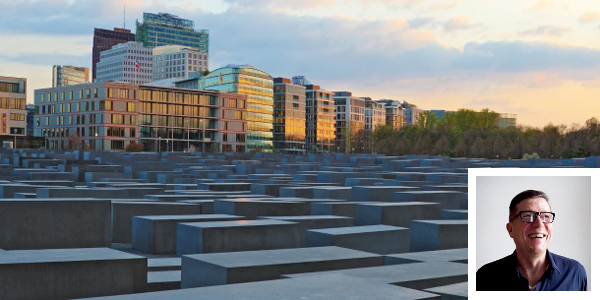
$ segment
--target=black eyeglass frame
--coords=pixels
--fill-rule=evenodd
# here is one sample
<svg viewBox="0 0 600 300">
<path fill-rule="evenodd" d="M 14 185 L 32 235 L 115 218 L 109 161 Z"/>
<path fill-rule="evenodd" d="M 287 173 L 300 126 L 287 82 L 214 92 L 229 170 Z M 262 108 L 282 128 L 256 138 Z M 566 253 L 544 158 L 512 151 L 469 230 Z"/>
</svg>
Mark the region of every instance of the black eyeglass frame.
<svg viewBox="0 0 600 300">
<path fill-rule="evenodd" d="M 542 221 L 542 223 L 549 224 L 554 222 L 555 218 L 555 213 L 551 212 L 544 212 L 526 211 L 520 211 L 517 215 L 510 220 L 511 221 L 512 221 L 518 217 L 525 223 L 531 223 L 535 222 L 535 218 L 540 217 L 541 219 L 541 214 L 546 213 L 548 213 L 552 215 L 552 221 L 548 223 L 546 223 Z M 532 222 L 526 222 L 524 219 L 523 221 L 522 214 L 524 213 L 533 213 L 535 216 Z"/>
</svg>

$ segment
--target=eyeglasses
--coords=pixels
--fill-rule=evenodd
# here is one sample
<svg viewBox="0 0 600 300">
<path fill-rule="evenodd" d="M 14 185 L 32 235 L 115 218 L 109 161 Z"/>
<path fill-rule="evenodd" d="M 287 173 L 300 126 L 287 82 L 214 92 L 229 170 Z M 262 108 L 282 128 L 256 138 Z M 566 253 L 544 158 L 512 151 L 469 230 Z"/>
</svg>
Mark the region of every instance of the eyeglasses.
<svg viewBox="0 0 600 300">
<path fill-rule="evenodd" d="M 518 217 L 520 217 L 523 222 L 528 223 L 533 223 L 535 220 L 536 216 L 539 216 L 542 222 L 545 223 L 551 223 L 553 222 L 555 217 L 555 213 L 549 212 L 543 212 L 525 211 L 521 211 L 520 213 L 509 221 L 511 221 L 517 218 Z"/>
</svg>

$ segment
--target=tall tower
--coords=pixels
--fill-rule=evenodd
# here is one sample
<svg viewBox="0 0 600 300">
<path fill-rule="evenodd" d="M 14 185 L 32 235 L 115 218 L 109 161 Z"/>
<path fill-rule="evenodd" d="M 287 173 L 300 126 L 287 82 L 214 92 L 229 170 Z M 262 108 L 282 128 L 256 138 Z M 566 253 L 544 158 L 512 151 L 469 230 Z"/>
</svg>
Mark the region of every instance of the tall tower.
<svg viewBox="0 0 600 300">
<path fill-rule="evenodd" d="M 118 44 L 123 43 L 130 41 L 135 41 L 136 36 L 130 30 L 122 28 L 116 28 L 115 26 L 114 30 L 103 29 L 97 28 L 94 29 L 93 46 L 92 50 L 93 54 L 92 59 L 92 80 L 95 81 L 97 76 L 96 75 L 96 65 L 100 60 L 100 52 L 107 50 Z"/>
</svg>

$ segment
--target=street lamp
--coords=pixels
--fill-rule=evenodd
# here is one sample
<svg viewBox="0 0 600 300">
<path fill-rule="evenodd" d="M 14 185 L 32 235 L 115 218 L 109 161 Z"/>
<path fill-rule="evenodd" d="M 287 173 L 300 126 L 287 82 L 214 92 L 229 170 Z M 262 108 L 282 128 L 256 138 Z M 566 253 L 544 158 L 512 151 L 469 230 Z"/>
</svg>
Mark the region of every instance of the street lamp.
<svg viewBox="0 0 600 300">
<path fill-rule="evenodd" d="M 96 131 L 95 135 L 94 146 L 94 150 L 98 150 L 95 148 L 97 148 L 96 144 L 97 146 L 97 140 L 98 134 Z"/>
</svg>

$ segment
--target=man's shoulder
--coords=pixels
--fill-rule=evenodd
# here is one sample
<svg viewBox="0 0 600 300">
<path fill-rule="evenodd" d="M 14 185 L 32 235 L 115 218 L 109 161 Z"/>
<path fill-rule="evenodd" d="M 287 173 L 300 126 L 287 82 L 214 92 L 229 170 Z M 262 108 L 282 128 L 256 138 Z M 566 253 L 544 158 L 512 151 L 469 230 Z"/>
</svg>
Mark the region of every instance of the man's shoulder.
<svg viewBox="0 0 600 300">
<path fill-rule="evenodd" d="M 582 274 L 586 275 L 586 273 L 585 269 L 582 264 L 577 261 L 577 260 L 569 258 L 553 253 L 551 253 L 553 258 L 556 265 L 559 270 L 569 270 L 577 272 L 582 272 Z"/>
<path fill-rule="evenodd" d="M 514 263 L 510 263 L 514 260 L 513 259 L 512 255 L 509 255 L 505 257 L 489 263 L 481 267 L 477 272 L 478 275 L 482 274 L 481 275 L 489 273 L 496 273 L 501 270 L 505 270 L 509 269 L 509 270 L 514 267 Z"/>
</svg>

